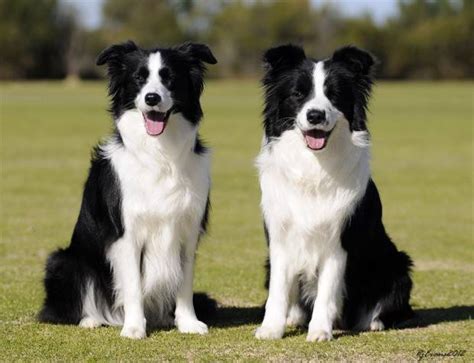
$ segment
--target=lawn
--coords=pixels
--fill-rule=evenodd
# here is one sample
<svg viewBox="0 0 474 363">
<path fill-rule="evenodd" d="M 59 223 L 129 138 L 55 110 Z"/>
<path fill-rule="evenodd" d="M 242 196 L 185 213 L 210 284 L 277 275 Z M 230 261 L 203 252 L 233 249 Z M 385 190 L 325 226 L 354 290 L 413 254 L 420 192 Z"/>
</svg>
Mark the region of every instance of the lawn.
<svg viewBox="0 0 474 363">
<path fill-rule="evenodd" d="M 410 254 L 415 262 L 412 302 L 418 317 L 402 329 L 360 334 L 337 332 L 334 341 L 319 343 L 306 343 L 304 330 L 289 329 L 284 339 L 277 341 L 258 341 L 252 335 L 259 321 L 259 308 L 266 296 L 263 284 L 266 249 L 261 226 L 258 183 L 254 164 L 261 138 L 261 90 L 255 81 L 213 81 L 208 83 L 203 99 L 205 117 L 201 133 L 213 150 L 213 177 L 211 227 L 198 252 L 195 289 L 209 292 L 219 303 L 220 307 L 207 336 L 180 335 L 176 330 L 152 332 L 146 340 L 130 341 L 119 337 L 119 328 L 102 328 L 91 331 L 74 326 L 55 326 L 36 323 L 35 316 L 43 300 L 42 278 L 45 259 L 51 250 L 67 244 L 77 216 L 91 147 L 110 131 L 110 121 L 106 109 L 105 83 L 86 83 L 73 86 L 60 83 L 0 83 L 1 132 L 0 361 L 23 360 L 205 360 L 209 361 L 262 360 L 418 360 L 420 352 L 427 353 L 426 359 L 452 359 L 439 354 L 457 355 L 456 359 L 473 361 L 474 312 L 473 259 L 473 83 L 381 83 L 376 87 L 369 117 L 373 140 L 372 170 L 383 200 L 385 225 L 398 246 Z"/>
</svg>

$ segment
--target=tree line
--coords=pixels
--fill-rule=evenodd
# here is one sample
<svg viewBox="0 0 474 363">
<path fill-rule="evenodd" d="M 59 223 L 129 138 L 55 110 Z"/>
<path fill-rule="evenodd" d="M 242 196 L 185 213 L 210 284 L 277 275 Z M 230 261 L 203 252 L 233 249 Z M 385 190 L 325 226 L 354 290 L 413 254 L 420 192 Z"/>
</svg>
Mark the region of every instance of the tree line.
<svg viewBox="0 0 474 363">
<path fill-rule="evenodd" d="M 83 28 L 77 16 L 77 10 L 58 0 L 0 0 L 0 79 L 21 79 L 25 78 L 60 79 L 67 77 L 88 79 L 101 77 L 104 73 L 95 66 L 95 56 L 108 45 L 130 39 L 145 47 L 166 46 L 189 40 L 203 42 L 211 46 L 219 62 L 210 75 L 216 77 L 253 77 L 261 75 L 261 54 L 267 48 L 276 44 L 293 43 L 303 45 L 309 55 L 319 58 L 325 57 L 340 45 L 353 44 L 371 51 L 380 61 L 378 73 L 379 78 L 402 79 L 423 79 L 474 78 L 474 0 L 398 0 L 398 13 L 380 25 L 368 14 L 356 17 L 345 17 L 335 3 L 328 2 L 316 7 L 310 0 L 269 1 L 265 0 L 243 1 L 153 0 L 104 0 L 102 22 L 98 29 L 90 30 Z"/>
</svg>

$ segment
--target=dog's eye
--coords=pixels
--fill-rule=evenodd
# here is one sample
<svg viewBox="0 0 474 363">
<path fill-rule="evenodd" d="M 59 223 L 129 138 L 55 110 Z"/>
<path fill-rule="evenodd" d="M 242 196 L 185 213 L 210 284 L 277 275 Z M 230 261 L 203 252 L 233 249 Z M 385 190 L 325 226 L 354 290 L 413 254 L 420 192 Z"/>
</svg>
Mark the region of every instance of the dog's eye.
<svg viewBox="0 0 474 363">
<path fill-rule="evenodd" d="M 138 82 L 143 82 L 145 81 L 145 77 L 141 74 L 137 73 L 139 74 L 135 74 L 135 80 Z"/>
<path fill-rule="evenodd" d="M 301 99 L 303 96 L 302 92 L 301 92 L 297 90 L 295 90 L 294 92 L 293 90 L 292 96 L 298 99 Z"/>
<path fill-rule="evenodd" d="M 159 75 L 163 81 L 166 81 L 170 79 L 171 77 L 171 73 L 169 69 L 170 68 L 163 68 L 159 71 Z"/>
<path fill-rule="evenodd" d="M 331 100 L 335 98 L 336 94 L 336 90 L 332 87 L 325 87 L 324 92 L 324 93 L 329 100 Z"/>
</svg>

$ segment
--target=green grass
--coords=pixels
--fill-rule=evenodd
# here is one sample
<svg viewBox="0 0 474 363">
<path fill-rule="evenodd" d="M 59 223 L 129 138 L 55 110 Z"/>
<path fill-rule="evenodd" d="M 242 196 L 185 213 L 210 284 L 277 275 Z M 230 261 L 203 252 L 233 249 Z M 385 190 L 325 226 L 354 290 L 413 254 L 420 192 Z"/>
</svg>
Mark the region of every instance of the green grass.
<svg viewBox="0 0 474 363">
<path fill-rule="evenodd" d="M 253 81 L 214 81 L 208 83 L 203 100 L 205 118 L 201 133 L 213 150 L 213 177 L 211 231 L 199 248 L 195 285 L 196 290 L 207 291 L 220 302 L 222 307 L 207 336 L 185 336 L 174 330 L 153 332 L 144 341 L 132 341 L 119 338 L 119 328 L 102 328 L 91 331 L 72 326 L 39 325 L 34 319 L 43 299 L 42 281 L 45 258 L 52 249 L 67 244 L 77 215 L 91 147 L 110 130 L 104 83 L 88 83 L 69 88 L 62 83 L 1 83 L 1 155 L 0 336 L 0 360 L 102 360 L 106 359 L 191 360 L 304 360 L 308 359 L 395 360 L 416 360 L 418 350 L 431 350 L 433 354 L 465 349 L 464 360 L 472 362 L 474 326 L 471 317 L 474 311 L 472 182 L 473 174 L 473 83 L 382 83 L 376 87 L 369 118 L 373 137 L 373 173 L 384 203 L 384 221 L 389 232 L 399 247 L 409 252 L 415 262 L 413 303 L 420 320 L 404 329 L 354 335 L 338 333 L 334 341 L 312 344 L 305 342 L 305 331 L 289 330 L 284 339 L 277 341 L 258 341 L 252 336 L 258 321 L 258 307 L 265 299 L 263 263 L 266 255 L 260 217 L 258 184 L 253 161 L 258 152 L 261 137 L 260 114 L 262 101 L 259 86 Z"/>
</svg>

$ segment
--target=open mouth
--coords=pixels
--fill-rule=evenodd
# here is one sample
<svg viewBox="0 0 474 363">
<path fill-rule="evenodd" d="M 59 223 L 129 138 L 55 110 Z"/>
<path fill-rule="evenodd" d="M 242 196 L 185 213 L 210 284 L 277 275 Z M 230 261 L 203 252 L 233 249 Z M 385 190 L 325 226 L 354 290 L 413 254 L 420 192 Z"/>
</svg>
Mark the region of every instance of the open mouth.
<svg viewBox="0 0 474 363">
<path fill-rule="evenodd" d="M 320 130 L 316 129 L 312 129 L 314 130 L 303 131 L 303 135 L 308 148 L 312 149 L 313 150 L 320 150 L 324 149 L 327 144 L 327 141 L 332 131 L 333 130 L 327 131 Z"/>
<path fill-rule="evenodd" d="M 166 127 L 167 122 L 169 117 L 170 111 L 166 112 L 152 111 L 148 111 L 150 112 L 143 113 L 144 120 L 147 133 L 151 136 L 157 136 L 163 133 Z"/>
</svg>

